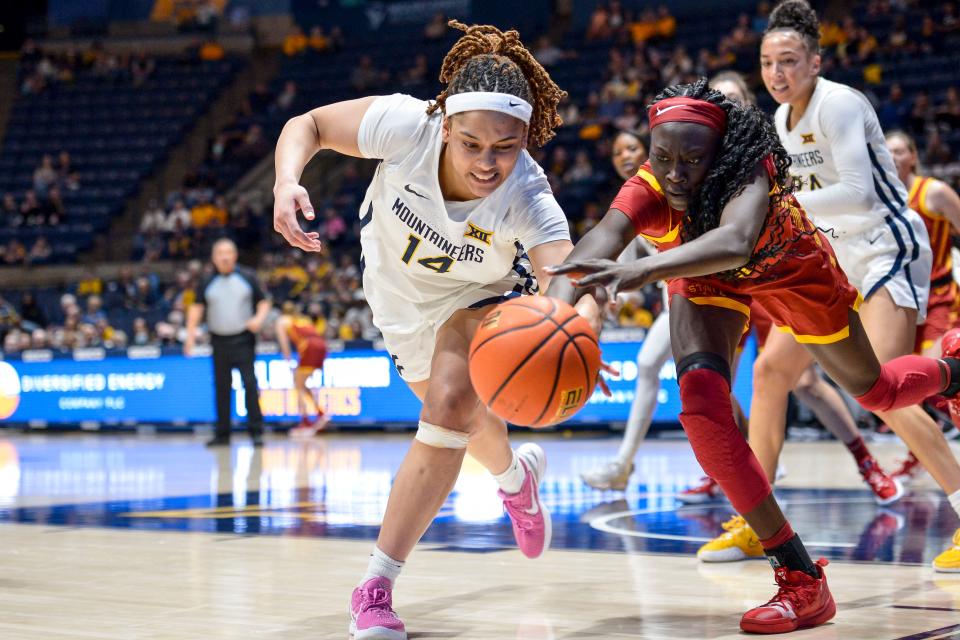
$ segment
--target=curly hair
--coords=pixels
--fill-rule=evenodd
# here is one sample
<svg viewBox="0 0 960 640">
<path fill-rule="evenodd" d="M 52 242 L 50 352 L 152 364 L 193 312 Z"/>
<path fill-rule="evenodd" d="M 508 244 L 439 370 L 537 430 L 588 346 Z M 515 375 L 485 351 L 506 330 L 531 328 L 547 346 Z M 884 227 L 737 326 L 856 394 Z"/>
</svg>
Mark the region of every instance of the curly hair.
<svg viewBox="0 0 960 640">
<path fill-rule="evenodd" d="M 668 98 L 681 96 L 702 100 L 722 108 L 727 113 L 727 129 L 721 141 L 719 151 L 703 181 L 691 199 L 681 225 L 681 238 L 685 243 L 719 226 L 721 214 L 729 201 L 738 195 L 753 181 L 756 167 L 768 157 L 772 158 L 775 171 L 771 193 L 771 200 L 763 230 L 771 229 L 769 240 L 755 250 L 749 262 L 739 269 L 718 274 L 722 277 L 737 279 L 748 273 L 761 274 L 773 259 L 782 257 L 787 241 L 784 237 L 781 216 L 788 216 L 790 195 L 795 191 L 795 182 L 789 171 L 791 160 L 781 143 L 771 120 L 753 105 L 742 105 L 729 99 L 717 90 L 709 88 L 707 78 L 701 77 L 693 84 L 682 84 L 669 87 L 655 97 L 653 104 Z"/>
<path fill-rule="evenodd" d="M 811 55 L 820 54 L 820 26 L 818 17 L 816 12 L 806 0 L 785 0 L 777 5 L 770 14 L 768 24 L 763 35 L 765 37 L 772 32 L 785 30 L 794 31 L 799 34 L 806 48 Z"/>
<path fill-rule="evenodd" d="M 491 25 L 478 25 L 468 26 L 456 20 L 449 20 L 448 26 L 466 32 L 453 46 L 443 60 L 439 80 L 447 85 L 428 108 L 427 113 L 431 114 L 445 108 L 445 101 L 448 96 L 469 92 L 480 91 L 507 93 L 519 97 L 531 104 L 533 108 L 529 129 L 529 141 L 537 146 L 542 146 L 555 136 L 554 130 L 563 123 L 556 106 L 568 94 L 559 88 L 543 67 L 523 45 L 516 30 L 502 31 Z"/>
</svg>

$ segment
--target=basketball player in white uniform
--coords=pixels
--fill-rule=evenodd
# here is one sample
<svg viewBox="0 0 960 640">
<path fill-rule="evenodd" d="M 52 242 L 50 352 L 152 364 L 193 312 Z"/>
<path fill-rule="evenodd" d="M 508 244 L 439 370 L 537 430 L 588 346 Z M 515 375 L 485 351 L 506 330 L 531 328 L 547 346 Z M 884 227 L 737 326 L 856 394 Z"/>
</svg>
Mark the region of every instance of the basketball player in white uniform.
<svg viewBox="0 0 960 640">
<path fill-rule="evenodd" d="M 287 122 L 276 150 L 275 227 L 293 245 L 309 251 L 320 250 L 318 234 L 302 232 L 295 214 L 298 207 L 309 220 L 314 216 L 307 193 L 298 183 L 304 165 L 321 147 L 351 156 L 381 159 L 360 210 L 364 292 L 400 375 L 423 402 L 419 429 L 393 483 L 381 530 L 366 573 L 351 598 L 351 631 L 357 640 L 407 638 L 404 625 L 392 607 L 392 589 L 406 558 L 438 512 L 453 487 L 467 451 L 495 476 L 521 552 L 535 559 L 550 545 L 550 516 L 539 499 L 538 486 L 547 465 L 541 448 L 532 444 L 511 450 L 505 424 L 480 402 L 469 381 L 467 358 L 470 341 L 490 305 L 511 297 L 534 292 L 547 281 L 540 267 L 561 262 L 572 248 L 566 218 L 552 195 L 545 175 L 526 150 L 527 144 L 544 145 L 560 122 L 555 107 L 564 94 L 520 42 L 517 34 L 486 26 L 467 27 L 452 21 L 451 25 L 467 32 L 446 56 L 440 76 L 447 86 L 434 103 L 399 95 L 364 98 L 321 107 Z"/>
<path fill-rule="evenodd" d="M 780 105 L 774 118 L 782 142 L 793 159 L 792 172 L 804 183 L 796 196 L 810 217 L 827 233 L 842 269 L 864 298 L 859 315 L 881 363 L 913 351 L 916 327 L 925 317 L 932 257 L 928 237 L 920 215 L 907 207 L 907 191 L 899 179 L 875 113 L 864 96 L 852 88 L 820 78 L 819 24 L 815 11 L 803 0 L 784 0 L 773 11 L 761 44 L 761 71 L 766 88 Z M 750 425 L 750 444 L 771 480 L 783 444 L 787 395 L 811 361 L 800 344 L 805 337 L 773 332 L 756 364 Z M 951 503 L 960 515 L 960 469 L 938 427 L 919 405 L 878 414 L 908 445 L 951 498 Z M 723 535 L 742 549 L 752 547 L 754 535 L 749 529 Z"/>
</svg>

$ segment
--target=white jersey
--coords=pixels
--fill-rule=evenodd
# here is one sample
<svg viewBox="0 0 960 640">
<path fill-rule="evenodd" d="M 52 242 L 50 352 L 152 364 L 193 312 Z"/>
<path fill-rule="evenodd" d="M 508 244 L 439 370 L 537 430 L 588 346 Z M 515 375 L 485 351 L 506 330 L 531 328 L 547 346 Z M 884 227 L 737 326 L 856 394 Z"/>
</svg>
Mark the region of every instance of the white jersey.
<svg viewBox="0 0 960 640">
<path fill-rule="evenodd" d="M 819 78 L 806 110 L 792 130 L 786 129 L 791 106 L 782 104 L 775 113 L 776 132 L 792 160 L 791 173 L 803 182 L 795 196 L 813 221 L 826 232 L 841 267 L 850 281 L 867 300 L 883 286 L 899 307 L 917 309 L 919 323 L 925 318 L 932 260 L 928 235 L 920 215 L 908 207 L 908 192 L 900 180 L 873 107 L 863 94 L 845 85 Z"/>
<path fill-rule="evenodd" d="M 796 195 L 803 208 L 821 228 L 834 230 L 835 237 L 859 233 L 882 224 L 888 216 L 902 216 L 907 207 L 908 192 L 898 177 L 892 157 L 887 148 L 883 132 L 873 107 L 863 94 L 845 85 L 819 78 L 802 119 L 789 131 L 787 123 L 791 107 L 787 104 L 780 105 L 775 114 L 775 123 L 780 140 L 792 159 L 791 173 L 803 182 Z"/>
<path fill-rule="evenodd" d="M 554 197 L 545 174 L 526 150 L 522 151 L 510 176 L 489 196 L 465 202 L 445 202 L 440 189 L 438 174 L 442 143 L 440 112 L 427 116 L 427 102 L 406 95 L 396 94 L 377 98 L 368 109 L 359 127 L 358 148 L 365 157 L 381 159 L 360 209 L 362 227 L 361 238 L 365 276 L 373 278 L 378 289 L 418 305 L 448 301 L 466 291 L 500 281 L 518 267 L 522 253 L 545 242 L 570 239 L 567 219 Z"/>
</svg>

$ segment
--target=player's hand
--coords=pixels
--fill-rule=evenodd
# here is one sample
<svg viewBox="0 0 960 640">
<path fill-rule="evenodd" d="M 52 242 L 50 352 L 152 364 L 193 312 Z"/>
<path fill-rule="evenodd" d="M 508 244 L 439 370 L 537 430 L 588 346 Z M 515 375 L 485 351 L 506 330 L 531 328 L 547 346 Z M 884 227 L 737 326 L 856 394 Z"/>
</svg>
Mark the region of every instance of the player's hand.
<svg viewBox="0 0 960 640">
<path fill-rule="evenodd" d="M 262 327 L 262 322 L 255 317 L 251 317 L 245 324 L 246 329 L 255 335 L 259 333 Z"/>
<path fill-rule="evenodd" d="M 601 371 L 605 372 L 614 377 L 620 377 L 620 372 L 611 365 L 605 362 L 601 362 Z M 612 397 L 612 393 L 608 385 L 602 375 L 598 375 L 598 385 L 605 396 Z"/>
<path fill-rule="evenodd" d="M 587 320 L 594 332 L 598 340 L 602 330 L 603 318 L 602 306 L 594 297 L 588 296 L 583 296 L 576 304 L 574 308 L 579 314 Z M 602 376 L 598 376 L 597 383 L 604 395 L 608 397 L 612 395 L 611 391 L 605 380 Z M 618 371 L 610 365 L 601 361 L 601 370 L 616 377 L 620 375 Z"/>
<path fill-rule="evenodd" d="M 601 286 L 609 290 L 614 298 L 620 292 L 639 289 L 651 281 L 650 274 L 643 259 L 627 264 L 623 264 L 607 259 L 590 259 L 563 263 L 563 264 L 545 268 L 552 275 L 566 275 L 577 288 Z"/>
<path fill-rule="evenodd" d="M 278 184 L 274 188 L 274 230 L 282 235 L 289 244 L 305 251 L 316 252 L 321 251 L 322 246 L 317 232 L 306 232 L 301 229 L 296 211 L 301 210 L 306 220 L 314 220 L 315 212 L 305 188 L 298 184 L 290 182 Z"/>
<path fill-rule="evenodd" d="M 195 340 L 191 337 L 189 337 L 185 340 L 183 348 L 183 352 L 186 357 L 192 357 L 194 353 L 195 349 Z"/>
</svg>

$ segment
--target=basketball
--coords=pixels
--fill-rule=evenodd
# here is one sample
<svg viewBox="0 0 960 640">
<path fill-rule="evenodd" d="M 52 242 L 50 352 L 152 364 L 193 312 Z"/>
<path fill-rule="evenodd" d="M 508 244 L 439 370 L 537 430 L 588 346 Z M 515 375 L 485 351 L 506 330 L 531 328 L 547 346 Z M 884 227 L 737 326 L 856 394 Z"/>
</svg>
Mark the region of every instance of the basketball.
<svg viewBox="0 0 960 640">
<path fill-rule="evenodd" d="M 596 386 L 601 360 L 598 342 L 588 322 L 569 305 L 559 300 L 542 296 L 522 296 L 499 305 L 486 315 L 472 341 L 469 356 L 469 370 L 472 383 L 481 400 L 497 415 L 511 424 L 534 427 L 546 427 L 569 419 L 584 406 Z"/>
</svg>

